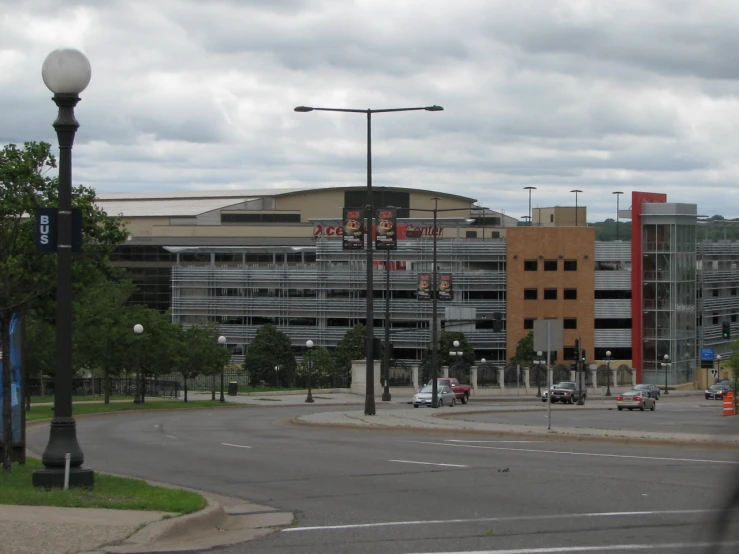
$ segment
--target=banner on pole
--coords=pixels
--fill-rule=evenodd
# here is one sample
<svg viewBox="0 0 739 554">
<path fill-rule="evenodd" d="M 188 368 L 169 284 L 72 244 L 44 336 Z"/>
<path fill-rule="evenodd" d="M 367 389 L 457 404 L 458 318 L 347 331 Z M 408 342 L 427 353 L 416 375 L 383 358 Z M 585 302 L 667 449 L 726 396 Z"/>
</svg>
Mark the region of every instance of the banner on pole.
<svg viewBox="0 0 739 554">
<path fill-rule="evenodd" d="M 383 208 L 378 211 L 376 226 L 375 248 L 378 250 L 393 250 L 397 249 L 397 229 L 396 208 Z"/>
<path fill-rule="evenodd" d="M 364 248 L 364 240 L 365 228 L 364 221 L 361 210 L 357 209 L 343 208 L 343 223 L 342 246 L 344 250 L 360 250 Z"/>
</svg>

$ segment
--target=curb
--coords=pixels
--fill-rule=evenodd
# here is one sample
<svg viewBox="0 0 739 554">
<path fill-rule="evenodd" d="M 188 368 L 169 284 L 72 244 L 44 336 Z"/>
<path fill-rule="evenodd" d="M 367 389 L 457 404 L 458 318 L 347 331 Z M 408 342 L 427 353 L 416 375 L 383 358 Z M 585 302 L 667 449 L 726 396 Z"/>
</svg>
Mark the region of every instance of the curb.
<svg viewBox="0 0 739 554">
<path fill-rule="evenodd" d="M 403 426 L 372 424 L 359 425 L 348 422 L 317 422 L 300 420 L 301 415 L 284 421 L 291 425 L 322 428 L 329 428 L 334 427 L 364 431 L 406 432 L 410 431 L 422 433 L 435 434 L 442 432 L 463 435 L 501 437 L 521 439 L 543 438 L 547 440 L 561 442 L 584 442 L 618 444 L 636 444 L 701 448 L 710 448 L 732 450 L 739 450 L 739 442 L 701 441 L 652 437 L 632 437 L 613 435 L 604 435 L 600 436 L 579 434 L 554 430 L 550 431 L 533 430 L 525 432 L 501 429 L 432 428 L 417 426 L 412 423 Z M 470 414 L 481 412 L 466 412 Z M 464 415 L 463 412 L 455 415 Z"/>
</svg>

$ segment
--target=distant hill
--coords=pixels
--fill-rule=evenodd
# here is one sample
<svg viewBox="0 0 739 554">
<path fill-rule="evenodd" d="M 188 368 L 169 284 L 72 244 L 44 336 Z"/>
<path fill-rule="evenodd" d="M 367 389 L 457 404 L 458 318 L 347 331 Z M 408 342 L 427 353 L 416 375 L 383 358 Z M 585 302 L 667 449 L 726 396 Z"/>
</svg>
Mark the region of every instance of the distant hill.
<svg viewBox="0 0 739 554">
<path fill-rule="evenodd" d="M 711 240 L 716 241 L 725 239 L 734 241 L 739 240 L 739 218 L 729 220 L 720 215 L 715 215 L 709 218 L 700 220 L 704 223 L 698 223 L 697 234 L 697 240 Z M 595 228 L 595 241 L 611 241 L 616 240 L 616 223 L 615 219 L 609 218 L 601 222 L 588 223 Z M 618 240 L 631 241 L 631 220 L 619 221 L 618 232 Z"/>
</svg>

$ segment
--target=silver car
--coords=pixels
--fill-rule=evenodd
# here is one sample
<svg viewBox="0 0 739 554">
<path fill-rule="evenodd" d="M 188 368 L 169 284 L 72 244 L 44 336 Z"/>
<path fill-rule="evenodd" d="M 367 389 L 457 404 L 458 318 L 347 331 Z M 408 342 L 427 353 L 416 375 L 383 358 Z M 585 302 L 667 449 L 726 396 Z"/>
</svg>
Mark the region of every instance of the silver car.
<svg viewBox="0 0 739 554">
<path fill-rule="evenodd" d="M 656 407 L 656 399 L 648 395 L 648 391 L 640 390 L 630 390 L 623 393 L 618 394 L 616 398 L 618 411 L 621 411 L 625 408 L 631 411 L 637 409 L 644 411 L 647 407 L 652 411 L 654 411 Z"/>
<path fill-rule="evenodd" d="M 426 385 L 415 394 L 413 398 L 413 404 L 414 408 L 418 408 L 420 406 L 427 406 L 431 407 L 432 403 L 432 385 Z M 452 406 L 456 406 L 456 399 L 455 394 L 449 387 L 443 386 L 437 388 L 438 407 L 441 407 L 445 405 Z"/>
</svg>

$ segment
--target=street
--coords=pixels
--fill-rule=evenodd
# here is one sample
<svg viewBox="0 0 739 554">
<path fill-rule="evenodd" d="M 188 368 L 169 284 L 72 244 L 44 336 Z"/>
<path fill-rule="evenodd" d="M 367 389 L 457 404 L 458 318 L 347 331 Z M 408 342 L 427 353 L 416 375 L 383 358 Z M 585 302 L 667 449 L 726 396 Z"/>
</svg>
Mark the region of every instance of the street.
<svg viewBox="0 0 739 554">
<path fill-rule="evenodd" d="M 603 443 L 505 440 L 474 434 L 293 426 L 287 420 L 299 414 L 347 408 L 319 406 L 133 413 L 78 421 L 79 436 L 90 468 L 194 488 L 207 492 L 246 499 L 296 514 L 295 526 L 253 542 L 214 551 L 225 553 L 329 553 L 512 552 L 568 552 L 613 550 L 639 552 L 648 544 L 653 552 L 702 551 L 700 544 L 711 536 L 717 509 L 739 475 L 738 450 Z M 656 413 L 604 411 L 598 418 L 612 417 L 649 422 L 652 416 L 670 413 L 678 425 L 695 417 L 692 411 L 668 411 L 662 399 Z M 29 432 L 29 447 L 39 452 L 45 444 L 47 429 Z M 495 414 L 509 418 L 541 417 L 541 412 Z M 724 541 L 739 541 L 736 514 L 731 529 Z M 379 405 L 377 410 L 413 410 L 408 405 Z M 575 411 L 557 410 L 557 417 L 575 417 Z M 583 412 L 590 420 L 598 411 Z M 734 551 L 738 542 L 724 551 Z"/>
</svg>

